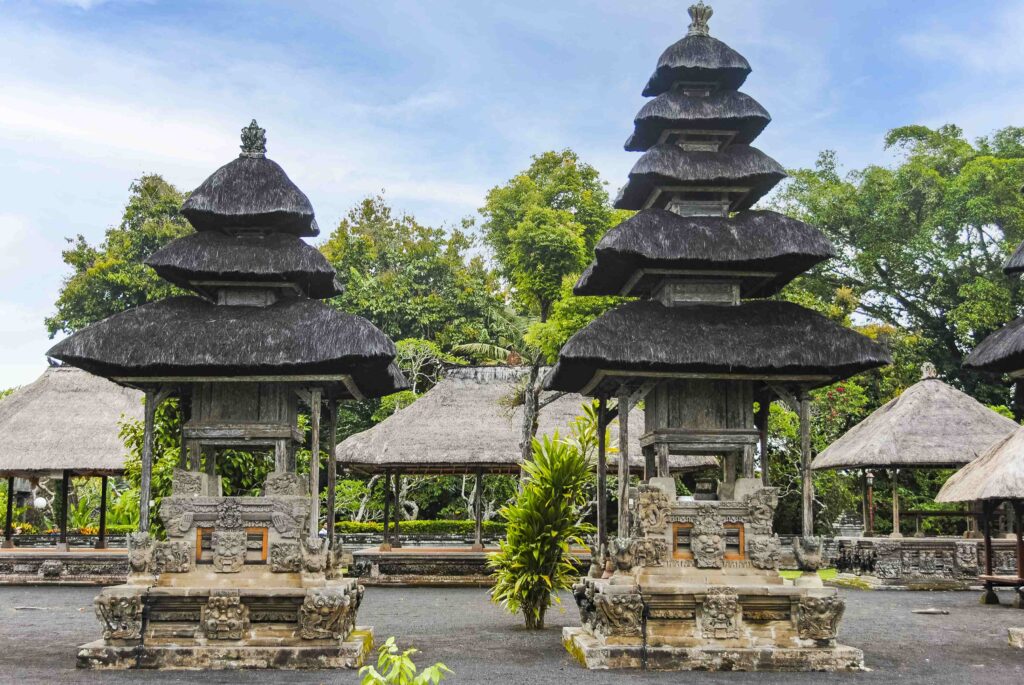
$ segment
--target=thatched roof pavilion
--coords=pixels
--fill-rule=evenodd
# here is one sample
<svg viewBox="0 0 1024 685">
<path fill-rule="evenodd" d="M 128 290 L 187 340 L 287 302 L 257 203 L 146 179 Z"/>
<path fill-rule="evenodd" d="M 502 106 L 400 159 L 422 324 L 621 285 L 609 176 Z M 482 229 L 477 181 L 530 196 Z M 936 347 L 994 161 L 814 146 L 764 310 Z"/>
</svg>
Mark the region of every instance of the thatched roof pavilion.
<svg viewBox="0 0 1024 685">
<path fill-rule="evenodd" d="M 439 383 L 411 405 L 402 409 L 366 431 L 351 436 L 339 444 L 336 453 L 339 465 L 356 472 L 367 473 L 391 470 L 420 474 L 473 473 L 477 472 L 518 474 L 521 466 L 520 436 L 522 421 L 522 407 L 510 409 L 505 402 L 522 370 L 503 366 L 452 368 Z M 583 412 L 582 405 L 590 399 L 569 392 L 541 409 L 537 436 L 550 435 L 557 431 L 562 438 L 570 435 L 569 425 Z M 671 464 L 674 471 L 689 471 L 717 465 L 715 457 L 673 456 Z M 633 436 L 632 469 L 640 472 L 644 467 L 637 435 Z M 643 420 L 642 411 L 633 409 L 631 418 L 639 423 Z M 613 437 L 618 426 L 612 424 Z"/>
<path fill-rule="evenodd" d="M 34 382 L 18 389 L 0 402 L 0 477 L 7 478 L 9 495 L 13 493 L 14 477 L 37 478 L 44 476 L 59 476 L 62 481 L 63 512 L 67 510 L 67 496 L 71 476 L 101 477 L 100 532 L 96 547 L 105 547 L 107 477 L 123 473 L 126 449 L 119 435 L 119 421 L 123 418 L 139 420 L 143 414 L 142 393 L 116 384 L 73 367 L 50 367 Z M 13 497 L 9 496 L 5 520 L 5 548 L 13 547 Z M 62 517 L 59 546 L 65 547 L 67 538 L 66 517 Z"/>
<path fill-rule="evenodd" d="M 68 471 L 75 475 L 90 476 L 115 475 L 123 473 L 126 450 L 119 436 L 119 422 L 122 417 L 135 420 L 143 418 L 142 393 L 118 385 L 73 367 L 50 367 L 34 382 L 18 389 L 0 402 L 0 477 L 34 478 Z"/>
</svg>

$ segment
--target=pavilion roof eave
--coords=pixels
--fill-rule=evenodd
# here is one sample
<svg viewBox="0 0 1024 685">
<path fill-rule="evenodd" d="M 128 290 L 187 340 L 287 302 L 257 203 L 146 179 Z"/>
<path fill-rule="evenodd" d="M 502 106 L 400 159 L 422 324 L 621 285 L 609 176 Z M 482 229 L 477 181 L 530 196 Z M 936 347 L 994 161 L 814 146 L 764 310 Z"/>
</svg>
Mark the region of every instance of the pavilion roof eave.
<svg viewBox="0 0 1024 685">
<path fill-rule="evenodd" d="M 827 385 L 839 379 L 837 376 L 820 374 L 771 374 L 749 373 L 713 373 L 693 372 L 624 370 L 618 369 L 598 369 L 587 384 L 578 392 L 582 395 L 587 396 L 613 395 L 621 389 L 631 391 L 651 380 L 686 379 L 731 380 L 749 380 L 786 385 L 791 384 L 812 387 Z"/>
</svg>

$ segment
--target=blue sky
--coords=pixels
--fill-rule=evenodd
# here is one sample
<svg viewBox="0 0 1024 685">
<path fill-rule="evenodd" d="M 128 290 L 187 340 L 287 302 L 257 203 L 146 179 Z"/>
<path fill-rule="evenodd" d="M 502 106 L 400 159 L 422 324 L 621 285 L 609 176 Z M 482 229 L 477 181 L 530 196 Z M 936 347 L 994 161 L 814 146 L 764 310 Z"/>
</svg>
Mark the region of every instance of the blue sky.
<svg viewBox="0 0 1024 685">
<path fill-rule="evenodd" d="M 429 223 L 455 225 L 480 206 L 485 191 L 525 168 L 532 153 L 571 146 L 598 168 L 614 193 L 638 155 L 621 150 L 636 112 L 642 105 L 641 89 L 662 50 L 685 33 L 687 0 L 422 0 L 198 1 L 80 0 L 0 1 L 0 353 L 0 388 L 29 382 L 42 371 L 49 342 L 43 325 L 66 272 L 60 260 L 64 237 L 81 233 L 94 242 L 119 216 L 133 178 L 155 171 L 187 190 L 237 153 L 238 130 L 254 116 L 267 129 L 269 153 L 311 198 L 325 232 L 361 197 L 383 190 L 392 203 Z M 881 145 L 886 130 L 899 125 L 957 123 L 973 138 L 1006 125 L 1024 125 L 1024 1 L 716 0 L 711 32 L 749 58 L 754 70 L 743 89 L 761 102 L 775 119 L 756 144 L 787 167 L 811 165 L 821 149 L 834 148 L 847 168 L 892 161 Z"/>
</svg>

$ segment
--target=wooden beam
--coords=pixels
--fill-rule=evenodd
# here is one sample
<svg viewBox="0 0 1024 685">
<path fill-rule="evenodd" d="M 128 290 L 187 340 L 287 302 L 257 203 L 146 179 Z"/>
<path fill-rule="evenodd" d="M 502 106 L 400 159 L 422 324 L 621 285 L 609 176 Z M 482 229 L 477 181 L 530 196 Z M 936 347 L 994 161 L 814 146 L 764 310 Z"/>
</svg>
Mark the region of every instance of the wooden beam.
<svg viewBox="0 0 1024 685">
<path fill-rule="evenodd" d="M 637 390 L 630 395 L 628 405 L 629 411 L 632 411 L 634 407 L 650 393 L 658 383 L 660 381 L 654 380 L 650 380 L 644 382 Z"/>
<path fill-rule="evenodd" d="M 483 484 L 483 471 L 478 469 L 475 475 L 474 499 L 473 503 L 475 524 L 474 529 L 474 542 L 473 549 L 479 551 L 483 551 L 482 532 L 482 521 L 483 511 L 482 506 Z"/>
<path fill-rule="evenodd" d="M 607 523 L 607 480 L 606 441 L 607 425 L 609 421 L 607 414 L 607 399 L 603 396 L 598 398 L 597 427 L 597 437 L 598 441 L 597 452 L 597 536 L 599 548 L 607 543 L 608 536 Z"/>
<path fill-rule="evenodd" d="M 186 431 L 186 425 L 191 418 L 191 394 L 182 394 L 179 400 L 179 408 L 181 428 L 179 439 L 179 460 L 178 464 L 180 469 L 187 469 L 189 464 Z"/>
<path fill-rule="evenodd" d="M 314 538 L 318 537 L 320 526 L 319 514 L 320 510 L 319 496 L 320 456 L 320 430 L 321 408 L 321 388 L 311 388 L 310 393 L 310 405 L 311 415 L 310 428 L 311 432 L 310 441 L 310 466 L 309 481 L 311 501 L 310 530 L 310 536 Z"/>
<path fill-rule="evenodd" d="M 800 409 L 800 404 L 798 398 L 784 386 L 774 383 L 768 383 L 768 386 L 781 401 L 793 412 L 799 413 Z"/>
<path fill-rule="evenodd" d="M 108 477 L 104 475 L 101 478 L 101 495 L 99 515 L 99 528 L 97 540 L 95 546 L 96 549 L 106 549 L 107 545 L 107 523 Z"/>
<path fill-rule="evenodd" d="M 3 548 L 14 548 L 13 537 L 13 504 L 15 495 L 14 490 L 14 476 L 7 476 L 7 497 Z"/>
<path fill-rule="evenodd" d="M 801 529 L 803 537 L 812 537 L 814 533 L 813 505 L 814 501 L 814 491 L 811 468 L 810 416 L 810 395 L 806 390 L 802 390 L 799 397 L 799 420 L 801 455 L 802 507 L 802 525 Z"/>
<path fill-rule="evenodd" d="M 59 536 L 58 550 L 67 551 L 67 539 L 68 515 L 69 493 L 71 484 L 70 479 L 70 471 L 66 470 L 62 470 L 61 491 L 61 513 L 59 521 L 59 527 L 60 531 Z"/>
<path fill-rule="evenodd" d="M 148 532 L 150 527 L 150 501 L 152 497 L 151 483 L 154 454 L 154 442 L 155 414 L 162 399 L 163 392 L 153 388 L 146 388 L 145 393 L 143 444 L 142 446 L 140 484 L 140 509 L 139 532 Z"/>
<path fill-rule="evenodd" d="M 391 474 L 390 470 L 385 470 L 384 475 L 384 500 L 383 523 L 383 539 L 380 547 L 381 551 L 388 551 L 391 549 L 389 537 L 389 527 L 391 487 L 390 488 Z"/>
<path fill-rule="evenodd" d="M 619 483 L 618 492 L 619 496 L 618 511 L 618 537 L 625 537 L 629 536 L 629 515 L 628 504 L 629 472 L 629 441 L 628 437 L 629 431 L 628 423 L 629 415 L 629 394 L 624 387 L 619 397 L 619 408 L 626 408 L 626 411 L 620 411 L 619 420 L 619 456 L 618 473 Z"/>
<path fill-rule="evenodd" d="M 329 545 L 333 551 L 336 547 L 336 498 L 337 476 L 337 461 L 335 455 L 337 444 L 338 414 L 338 400 L 328 400 L 328 461 L 327 468 L 328 474 L 326 514 Z"/>
<path fill-rule="evenodd" d="M 394 475 L 394 514 L 393 537 L 392 547 L 397 548 L 401 548 L 400 529 L 400 522 L 402 509 L 400 497 L 401 471 L 396 471 Z"/>
</svg>

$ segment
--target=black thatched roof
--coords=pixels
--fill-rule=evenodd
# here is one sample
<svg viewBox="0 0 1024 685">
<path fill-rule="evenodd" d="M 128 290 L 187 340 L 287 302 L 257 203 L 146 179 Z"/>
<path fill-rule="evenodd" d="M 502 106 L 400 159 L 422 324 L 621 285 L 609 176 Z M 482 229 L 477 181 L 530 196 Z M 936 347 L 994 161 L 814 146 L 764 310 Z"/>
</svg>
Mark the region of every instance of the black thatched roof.
<svg viewBox="0 0 1024 685">
<path fill-rule="evenodd" d="M 1022 273 L 1024 273 L 1024 241 L 1017 248 L 1011 257 L 1008 259 L 1003 268 L 1004 273 L 1011 275 Z"/>
<path fill-rule="evenodd" d="M 963 365 L 970 368 L 998 372 L 1008 372 L 1024 369 L 1024 316 L 1015 319 L 999 330 L 986 337 L 966 358 Z"/>
<path fill-rule="evenodd" d="M 601 316 L 571 338 L 561 350 L 558 363 L 546 380 L 547 389 L 575 392 L 582 390 L 599 370 L 650 372 L 755 374 L 767 376 L 820 375 L 835 380 L 890 363 L 891 359 L 887 351 L 875 342 L 816 313 L 789 302 L 757 300 L 734 306 L 705 305 L 666 307 L 655 301 L 645 300 L 626 303 Z"/>
<path fill-rule="evenodd" d="M 285 232 L 310 238 L 319 234 L 311 204 L 306 196 L 289 178 L 278 164 L 264 157 L 243 155 L 221 167 L 196 188 L 184 203 L 181 211 L 198 231 L 244 229 Z"/>
<path fill-rule="evenodd" d="M 146 261 L 160 276 L 177 285 L 203 292 L 208 290 L 191 284 L 196 281 L 288 282 L 296 284 L 304 293 L 313 298 L 329 298 L 342 292 L 334 269 L 321 252 L 294 235 L 283 233 L 231 235 L 217 231 L 206 231 L 178 238 L 156 252 Z"/>
<path fill-rule="evenodd" d="M 52 347 L 46 354 L 104 377 L 124 377 L 247 375 L 352 374 L 367 387 L 365 395 L 386 394 L 402 388 L 401 376 L 389 367 L 396 353 L 394 344 L 383 332 L 361 317 L 339 311 L 319 301 L 300 297 L 285 299 L 264 307 L 216 305 L 195 296 L 178 296 L 154 302 L 111 316 L 74 334 Z"/>
<path fill-rule="evenodd" d="M 676 81 L 696 83 L 717 83 L 720 88 L 734 90 L 739 88 L 751 71 L 751 67 L 745 58 L 721 41 L 706 35 L 688 35 L 665 50 L 659 60 L 656 70 L 647 83 L 643 92 L 643 96 L 656 96 L 668 91 Z"/>
<path fill-rule="evenodd" d="M 616 209 L 640 210 L 657 186 L 699 185 L 703 186 L 716 184 L 746 186 L 752 189 L 731 210 L 738 211 L 749 208 L 786 176 L 785 169 L 774 160 L 756 148 L 746 145 L 731 145 L 720 151 L 688 151 L 671 143 L 655 145 L 643 154 L 629 174 L 629 180 L 620 192 L 615 202 Z"/>
<path fill-rule="evenodd" d="M 625 144 L 626 151 L 645 151 L 656 144 L 665 130 L 679 128 L 716 131 L 723 130 L 737 132 L 733 142 L 747 144 L 753 141 L 763 130 L 771 120 L 770 115 L 758 102 L 746 94 L 730 90 L 714 91 L 709 96 L 687 95 L 679 91 L 666 92 L 646 104 L 635 117 L 635 131 Z"/>
<path fill-rule="evenodd" d="M 641 279 L 627 293 L 622 291 L 639 268 L 674 269 L 705 269 L 768 272 L 777 276 L 745 279 L 740 287 L 742 297 L 767 296 L 775 293 L 791 280 L 816 264 L 836 255 L 832 244 L 813 226 L 771 211 L 745 211 L 730 217 L 684 217 L 662 209 L 648 209 L 637 213 L 605 234 L 596 247 L 596 261 L 579 280 L 574 289 L 576 295 L 645 295 L 651 284 Z"/>
</svg>

